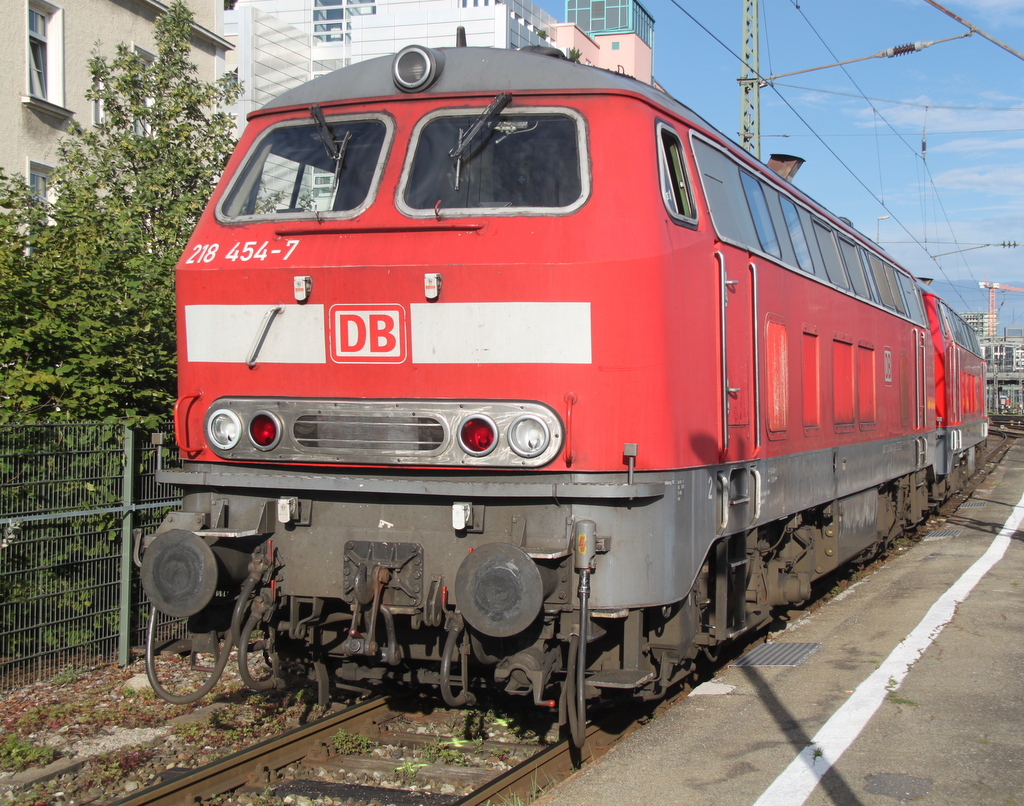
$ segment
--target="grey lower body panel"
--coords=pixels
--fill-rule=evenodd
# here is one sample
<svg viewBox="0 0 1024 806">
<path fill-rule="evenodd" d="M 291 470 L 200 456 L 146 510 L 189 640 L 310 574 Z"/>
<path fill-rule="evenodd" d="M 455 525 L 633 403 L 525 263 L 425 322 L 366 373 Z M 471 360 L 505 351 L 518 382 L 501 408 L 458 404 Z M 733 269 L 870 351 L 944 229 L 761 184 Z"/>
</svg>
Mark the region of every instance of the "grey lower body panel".
<svg viewBox="0 0 1024 806">
<path fill-rule="evenodd" d="M 376 542 L 411 543 L 421 547 L 423 585 L 440 576 L 450 588 L 468 551 L 487 543 L 506 542 L 520 548 L 571 586 L 573 523 L 592 519 L 599 537 L 609 538 L 607 551 L 597 556 L 590 605 L 598 612 L 661 605 L 681 600 L 688 594 L 715 540 L 846 498 L 850 503 L 848 518 L 866 522 L 857 529 L 870 531 L 872 496 L 857 495 L 925 467 L 935 456 L 935 443 L 920 435 L 743 463 L 660 472 L 637 472 L 631 482 L 625 474 L 513 473 L 398 473 L 370 470 L 360 475 L 323 469 L 203 464 L 163 472 L 159 480 L 185 488 L 184 516 L 227 534 L 269 528 L 284 562 L 283 591 L 305 596 L 337 596 L 344 585 L 345 546 Z M 286 525 L 267 517 L 280 498 L 298 498 L 299 517 Z M 453 528 L 453 505 L 471 503 L 474 515 L 466 530 Z"/>
<path fill-rule="evenodd" d="M 987 422 L 977 422 L 954 427 L 937 429 L 935 436 L 936 442 L 935 469 L 936 475 L 943 476 L 949 474 L 954 469 L 961 454 L 984 441 L 987 436 Z"/>
</svg>

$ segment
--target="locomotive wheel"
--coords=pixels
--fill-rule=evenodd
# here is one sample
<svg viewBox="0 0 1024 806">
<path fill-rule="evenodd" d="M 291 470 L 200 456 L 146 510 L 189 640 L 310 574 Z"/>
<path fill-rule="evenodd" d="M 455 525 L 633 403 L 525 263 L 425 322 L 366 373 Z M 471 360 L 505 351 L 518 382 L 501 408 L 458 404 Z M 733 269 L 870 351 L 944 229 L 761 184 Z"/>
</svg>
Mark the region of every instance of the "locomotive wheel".
<svg viewBox="0 0 1024 806">
<path fill-rule="evenodd" d="M 157 696 L 173 704 L 187 704 L 195 702 L 210 692 L 217 684 L 227 664 L 232 648 L 230 633 L 221 633 L 215 630 L 204 635 L 196 636 L 187 651 L 172 655 L 162 654 L 157 658 L 156 645 L 157 634 L 168 629 L 168 622 L 159 618 L 162 614 L 152 605 L 148 627 L 145 657 L 147 674 L 150 684 Z"/>
</svg>

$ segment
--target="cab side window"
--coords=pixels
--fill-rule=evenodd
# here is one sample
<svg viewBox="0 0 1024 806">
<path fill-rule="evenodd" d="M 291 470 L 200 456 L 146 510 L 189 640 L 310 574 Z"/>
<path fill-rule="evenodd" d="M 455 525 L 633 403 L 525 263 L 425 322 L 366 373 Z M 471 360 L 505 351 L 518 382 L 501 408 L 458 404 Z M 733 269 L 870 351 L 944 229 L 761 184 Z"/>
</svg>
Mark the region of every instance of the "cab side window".
<svg viewBox="0 0 1024 806">
<path fill-rule="evenodd" d="M 696 216 L 686 166 L 682 143 L 674 131 L 663 123 L 658 125 L 659 150 L 659 170 L 662 196 L 667 209 L 674 219 L 687 223 L 696 223 Z"/>
</svg>

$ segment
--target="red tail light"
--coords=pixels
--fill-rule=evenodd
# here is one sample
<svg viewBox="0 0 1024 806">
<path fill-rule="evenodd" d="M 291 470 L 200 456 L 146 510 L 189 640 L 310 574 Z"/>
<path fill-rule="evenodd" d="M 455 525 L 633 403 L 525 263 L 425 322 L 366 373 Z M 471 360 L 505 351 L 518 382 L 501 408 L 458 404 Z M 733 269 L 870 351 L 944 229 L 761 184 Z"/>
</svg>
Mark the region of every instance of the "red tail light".
<svg viewBox="0 0 1024 806">
<path fill-rule="evenodd" d="M 266 412 L 259 412 L 251 420 L 249 426 L 250 437 L 255 446 L 263 450 L 269 450 L 276 446 L 280 438 L 280 424 L 276 417 Z"/>
<path fill-rule="evenodd" d="M 459 430 L 459 441 L 462 448 L 468 453 L 475 456 L 482 456 L 488 454 L 495 446 L 497 442 L 497 429 L 495 424 L 490 418 L 483 415 L 475 415 L 464 420 Z"/>
</svg>

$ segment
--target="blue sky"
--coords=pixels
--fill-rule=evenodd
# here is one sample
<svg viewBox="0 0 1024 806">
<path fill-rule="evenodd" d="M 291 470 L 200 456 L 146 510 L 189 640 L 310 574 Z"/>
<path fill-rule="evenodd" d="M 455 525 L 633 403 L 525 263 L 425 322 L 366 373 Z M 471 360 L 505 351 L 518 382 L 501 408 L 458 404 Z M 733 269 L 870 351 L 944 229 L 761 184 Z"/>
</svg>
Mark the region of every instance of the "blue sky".
<svg viewBox="0 0 1024 806">
<path fill-rule="evenodd" d="M 761 159 L 776 151 L 806 158 L 795 184 L 870 237 L 878 235 L 883 247 L 919 277 L 933 277 L 937 289 L 958 310 L 987 310 L 988 292 L 977 288 L 980 280 L 1024 288 L 1024 61 L 976 34 L 894 58 L 880 58 L 784 78 L 761 90 Z M 922 0 L 761 0 L 761 75 L 768 76 L 864 57 L 895 46 L 940 40 L 966 33 L 968 29 Z M 672 94 L 735 140 L 739 126 L 739 60 L 688 17 L 683 8 L 737 55 L 741 48 L 742 0 L 641 0 L 655 18 L 655 79 Z M 941 5 L 1024 54 L 1024 0 L 937 0 Z M 999 327 L 1024 327 L 1024 293 L 999 292 Z M 1019 248 L 986 247 L 932 259 L 932 255 L 1003 241 L 1020 241 Z M 564 5 L 558 0 L 543 0 L 542 7 L 565 20 Z M 923 131 L 927 144 L 926 157 L 921 152 Z"/>
</svg>

